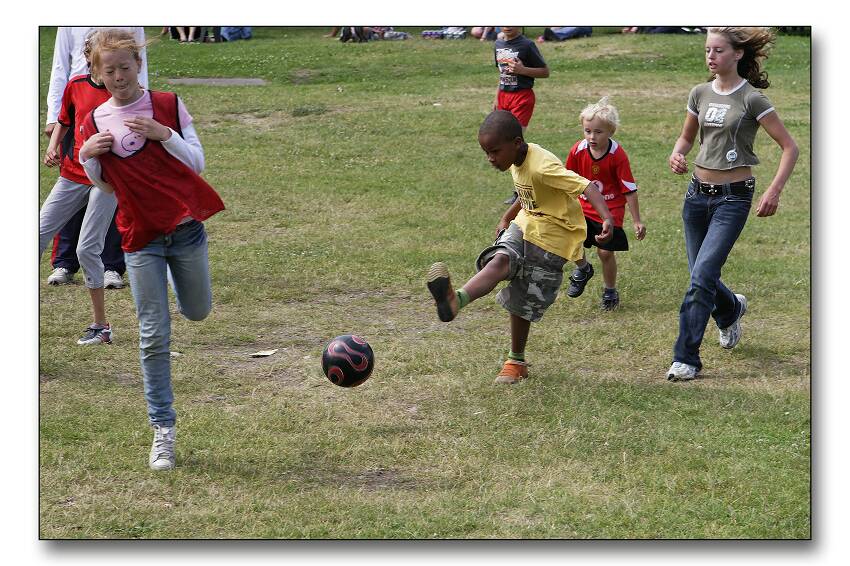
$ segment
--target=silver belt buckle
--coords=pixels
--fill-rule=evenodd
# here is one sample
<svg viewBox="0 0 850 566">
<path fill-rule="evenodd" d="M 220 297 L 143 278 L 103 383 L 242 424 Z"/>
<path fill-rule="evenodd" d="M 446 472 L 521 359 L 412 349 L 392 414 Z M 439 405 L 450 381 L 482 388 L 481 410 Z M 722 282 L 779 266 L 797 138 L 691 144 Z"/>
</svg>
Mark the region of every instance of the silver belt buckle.
<svg viewBox="0 0 850 566">
<path fill-rule="evenodd" d="M 707 190 L 707 194 L 713 196 L 717 195 L 720 191 L 718 185 L 710 184 L 709 183 Z"/>
</svg>

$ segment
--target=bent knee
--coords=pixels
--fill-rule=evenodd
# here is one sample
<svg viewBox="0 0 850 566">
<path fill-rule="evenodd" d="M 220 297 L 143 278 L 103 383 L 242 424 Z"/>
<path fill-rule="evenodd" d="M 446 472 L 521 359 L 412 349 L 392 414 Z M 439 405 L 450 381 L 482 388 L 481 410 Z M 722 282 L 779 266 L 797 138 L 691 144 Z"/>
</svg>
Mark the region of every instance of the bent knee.
<svg viewBox="0 0 850 566">
<path fill-rule="evenodd" d="M 82 265 L 83 261 L 91 263 L 94 262 L 96 263 L 100 258 L 101 250 L 96 250 L 90 247 L 87 247 L 82 245 L 78 245 L 75 251 L 78 259 Z"/>
<path fill-rule="evenodd" d="M 485 268 L 497 269 L 498 270 L 508 269 L 510 265 L 510 259 L 508 255 L 504 253 L 495 253 L 492 258 L 487 264 Z"/>
<path fill-rule="evenodd" d="M 205 319 L 210 314 L 212 306 L 211 303 L 206 305 L 197 305 L 190 307 L 181 307 L 181 315 L 185 318 L 192 321 L 200 321 Z"/>
</svg>

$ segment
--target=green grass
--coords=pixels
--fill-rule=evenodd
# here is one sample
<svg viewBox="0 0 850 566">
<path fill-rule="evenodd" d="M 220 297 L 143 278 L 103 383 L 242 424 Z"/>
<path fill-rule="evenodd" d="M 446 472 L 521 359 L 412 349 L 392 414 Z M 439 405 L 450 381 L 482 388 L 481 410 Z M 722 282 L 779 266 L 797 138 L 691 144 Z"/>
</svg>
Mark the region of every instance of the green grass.
<svg viewBox="0 0 850 566">
<path fill-rule="evenodd" d="M 47 287 L 48 257 L 40 263 L 40 537 L 49 538 L 810 538 L 810 43 L 806 37 L 782 36 L 766 67 L 774 84 L 767 92 L 802 151 L 775 218 L 751 218 L 723 271 L 724 280 L 751 299 L 743 342 L 733 351 L 720 350 L 710 326 L 703 349 L 704 379 L 673 385 L 664 379 L 677 329 L 677 310 L 688 280 L 680 216 L 684 180 L 669 173 L 665 161 L 682 124 L 688 89 L 705 78 L 701 36 L 627 36 L 601 32 L 588 39 L 540 46 L 553 75 L 536 83 L 538 102 L 527 138 L 563 156 L 579 137 L 578 112 L 604 94 L 611 95 L 623 119 L 616 137 L 629 152 L 649 235 L 619 257 L 622 309 L 609 314 L 598 311 L 599 280 L 577 301 L 561 297 L 532 330 L 528 351 L 533 379 L 511 388 L 491 384 L 509 347 L 506 313 L 490 297 L 473 304 L 449 325 L 438 322 L 423 280 L 430 262 L 444 260 L 460 283 L 473 274 L 473 259 L 491 240 L 512 181 L 490 167 L 477 144 L 476 131 L 496 95 L 491 45 L 469 40 L 346 44 L 320 37 L 325 29 L 259 28 L 251 42 L 189 46 L 161 40 L 148 47 L 152 88 L 178 91 L 193 115 L 206 152 L 205 178 L 219 191 L 228 209 L 208 222 L 215 308 L 204 323 L 173 320 L 173 379 L 179 423 L 176 471 L 158 475 L 145 467 L 149 442 L 138 357 L 137 328 L 130 290 L 107 292 L 107 309 L 117 337 L 113 347 L 79 348 L 73 342 L 90 320 L 85 287 Z M 330 337 L 351 332 L 367 337 L 377 355 L 373 378 L 352 391 L 335 387 L 321 374 L 320 353 Z M 170 86 L 166 79 L 180 77 L 260 77 L 270 83 L 262 87 Z M 763 163 L 755 170 L 762 191 L 777 168 L 779 148 L 762 132 L 755 148 Z M 45 99 L 55 30 L 42 28 L 40 101 Z M 40 193 L 44 200 L 57 173 L 42 167 Z M 253 351 L 279 348 L 264 360 L 247 357 Z"/>
</svg>

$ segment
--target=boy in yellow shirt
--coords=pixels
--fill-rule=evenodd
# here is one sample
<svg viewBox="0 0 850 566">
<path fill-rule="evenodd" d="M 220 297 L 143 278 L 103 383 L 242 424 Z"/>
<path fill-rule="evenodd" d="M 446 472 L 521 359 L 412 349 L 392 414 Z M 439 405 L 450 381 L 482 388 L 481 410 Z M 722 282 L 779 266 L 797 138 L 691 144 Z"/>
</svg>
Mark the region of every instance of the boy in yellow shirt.
<svg viewBox="0 0 850 566">
<path fill-rule="evenodd" d="M 582 258 L 587 225 L 577 196 L 584 194 L 603 220 L 603 229 L 596 239 L 601 244 L 612 238 L 612 218 L 601 194 L 588 180 L 565 168 L 558 157 L 538 145 L 525 142 L 520 122 L 509 111 L 497 110 L 488 115 L 479 129 L 478 140 L 490 163 L 501 171 L 510 170 L 518 196 L 516 202 L 505 212 L 498 225 L 496 242 L 480 254 L 476 262 L 477 272 L 459 291 L 454 291 L 446 265 L 438 261 L 429 269 L 427 286 L 435 300 L 439 318 L 445 322 L 453 320 L 461 308 L 492 291 L 500 281 L 509 280 L 509 284 L 497 294 L 496 300 L 510 313 L 511 349 L 508 358 L 495 383 L 513 384 L 529 376 L 524 354 L 531 323 L 539 321 L 547 308 L 554 302 L 562 282 L 564 263 Z"/>
</svg>

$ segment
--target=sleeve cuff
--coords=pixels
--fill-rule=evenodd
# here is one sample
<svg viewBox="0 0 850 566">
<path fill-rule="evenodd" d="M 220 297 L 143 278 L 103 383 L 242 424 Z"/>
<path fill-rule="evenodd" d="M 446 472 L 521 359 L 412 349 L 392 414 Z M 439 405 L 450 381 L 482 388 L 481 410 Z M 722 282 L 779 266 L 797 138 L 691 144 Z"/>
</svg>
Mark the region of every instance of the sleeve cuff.
<svg viewBox="0 0 850 566">
<path fill-rule="evenodd" d="M 771 112 L 775 111 L 775 107 L 770 107 L 756 117 L 756 121 L 759 121 L 765 116 Z"/>
</svg>

